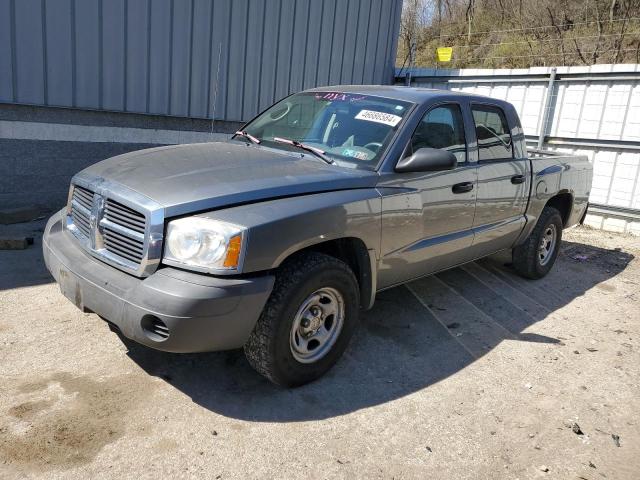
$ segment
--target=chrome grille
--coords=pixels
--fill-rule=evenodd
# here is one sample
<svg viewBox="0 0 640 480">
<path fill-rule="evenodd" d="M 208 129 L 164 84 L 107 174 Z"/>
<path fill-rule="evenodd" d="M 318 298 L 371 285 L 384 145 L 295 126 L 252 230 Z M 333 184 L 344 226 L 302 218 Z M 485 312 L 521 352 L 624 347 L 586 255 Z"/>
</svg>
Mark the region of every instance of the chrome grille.
<svg viewBox="0 0 640 480">
<path fill-rule="evenodd" d="M 109 197 L 110 193 L 101 191 L 94 192 L 90 189 L 74 184 L 71 198 L 68 227 L 80 241 L 82 245 L 95 255 L 125 269 L 138 272 L 149 262 L 146 257 L 147 243 L 147 216 L 141 212 Z"/>
<path fill-rule="evenodd" d="M 144 234 L 145 231 L 146 221 L 144 214 L 136 211 L 112 199 L 107 199 L 105 207 L 104 216 L 109 221 L 139 233 Z"/>
<path fill-rule="evenodd" d="M 140 263 L 144 255 L 144 240 L 134 239 L 105 226 L 103 230 L 103 238 L 105 249 L 113 253 L 136 263 Z"/>
<path fill-rule="evenodd" d="M 91 234 L 90 219 L 91 212 L 93 201 L 94 193 L 81 187 L 74 187 L 72 198 L 71 213 L 74 223 L 82 235 L 89 238 Z"/>
<path fill-rule="evenodd" d="M 86 189 L 79 186 L 75 186 L 73 193 L 73 200 L 74 200 L 84 207 L 89 211 L 91 210 L 93 201 L 94 193 Z"/>
<path fill-rule="evenodd" d="M 102 228 L 103 240 L 105 249 L 121 257 L 138 264 L 142 261 L 144 254 L 146 219 L 145 215 L 123 204 L 112 199 L 106 199 L 103 219 L 99 222 Z"/>
<path fill-rule="evenodd" d="M 89 238 L 90 234 L 90 229 L 88 217 L 81 213 L 77 208 L 73 208 L 72 215 L 73 221 L 76 226 L 85 237 Z"/>
</svg>

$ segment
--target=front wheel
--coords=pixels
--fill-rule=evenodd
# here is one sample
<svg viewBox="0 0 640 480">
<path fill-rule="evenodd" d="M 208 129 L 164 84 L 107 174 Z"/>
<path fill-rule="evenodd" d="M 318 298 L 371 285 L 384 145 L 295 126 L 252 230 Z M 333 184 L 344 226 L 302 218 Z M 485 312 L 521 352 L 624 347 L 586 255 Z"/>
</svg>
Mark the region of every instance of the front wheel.
<svg viewBox="0 0 640 480">
<path fill-rule="evenodd" d="M 357 280 L 348 265 L 338 259 L 321 253 L 311 252 L 297 257 L 283 265 L 278 272 L 272 293 L 244 349 L 246 357 L 253 368 L 273 382 L 283 386 L 298 386 L 319 378 L 336 363 L 346 348 L 358 322 L 359 304 L 359 290 Z"/>
<path fill-rule="evenodd" d="M 532 279 L 538 279 L 544 277 L 551 269 L 557 257 L 562 237 L 563 224 L 560 212 L 554 207 L 546 206 L 543 210 L 533 230 L 525 242 L 513 249 L 513 265 L 515 269 L 521 276 Z"/>
</svg>

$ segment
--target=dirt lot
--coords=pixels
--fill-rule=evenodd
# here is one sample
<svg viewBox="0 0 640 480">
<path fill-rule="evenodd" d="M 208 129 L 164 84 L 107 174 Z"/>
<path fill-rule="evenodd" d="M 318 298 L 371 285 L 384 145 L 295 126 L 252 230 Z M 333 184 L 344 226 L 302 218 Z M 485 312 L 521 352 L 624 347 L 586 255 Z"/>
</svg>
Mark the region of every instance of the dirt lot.
<svg viewBox="0 0 640 480">
<path fill-rule="evenodd" d="M 633 479 L 640 478 L 640 239 L 580 228 L 568 232 L 556 269 L 544 280 L 532 282 L 515 277 L 499 256 L 381 293 L 373 310 L 364 315 L 363 325 L 343 360 L 322 380 L 297 390 L 281 390 L 251 371 L 241 352 L 183 355 L 164 354 L 131 343 L 112 332 L 96 315 L 81 313 L 60 294 L 43 267 L 39 243 L 25 251 L 0 251 L 0 478 L 266 478 Z"/>
</svg>

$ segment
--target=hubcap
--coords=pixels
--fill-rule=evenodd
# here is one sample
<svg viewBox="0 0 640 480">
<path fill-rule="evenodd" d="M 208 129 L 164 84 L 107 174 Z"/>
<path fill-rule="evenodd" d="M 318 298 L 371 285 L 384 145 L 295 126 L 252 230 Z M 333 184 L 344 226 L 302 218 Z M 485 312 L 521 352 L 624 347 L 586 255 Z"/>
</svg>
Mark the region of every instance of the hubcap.
<svg viewBox="0 0 640 480">
<path fill-rule="evenodd" d="M 303 301 L 293 321 L 290 336 L 290 343 L 291 351 L 295 359 L 301 363 L 313 363 L 324 357 L 332 348 L 340 334 L 344 321 L 344 301 L 342 296 L 335 288 L 325 287 L 314 292 Z"/>
<path fill-rule="evenodd" d="M 549 224 L 546 228 L 542 236 L 540 244 L 538 250 L 538 256 L 541 267 L 547 264 L 551 258 L 556 245 L 557 233 L 556 226 L 553 224 Z"/>
</svg>

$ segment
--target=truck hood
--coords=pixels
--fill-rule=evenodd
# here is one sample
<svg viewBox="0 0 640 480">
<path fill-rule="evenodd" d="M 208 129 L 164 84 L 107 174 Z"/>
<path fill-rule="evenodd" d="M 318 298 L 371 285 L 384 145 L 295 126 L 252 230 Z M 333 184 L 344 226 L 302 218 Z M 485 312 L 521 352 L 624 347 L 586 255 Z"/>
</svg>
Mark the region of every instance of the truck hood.
<svg viewBox="0 0 640 480">
<path fill-rule="evenodd" d="M 296 152 L 288 152 L 262 147 L 232 142 L 219 142 L 161 147 L 138 151 L 116 156 L 93 165 L 81 173 L 118 183 L 143 195 L 164 206 L 166 216 L 178 215 L 241 203 L 253 202 L 277 197 L 347 189 L 374 187 L 378 177 L 374 172 L 330 165 L 307 156 L 303 158 Z"/>
</svg>

